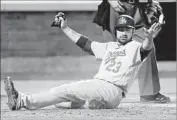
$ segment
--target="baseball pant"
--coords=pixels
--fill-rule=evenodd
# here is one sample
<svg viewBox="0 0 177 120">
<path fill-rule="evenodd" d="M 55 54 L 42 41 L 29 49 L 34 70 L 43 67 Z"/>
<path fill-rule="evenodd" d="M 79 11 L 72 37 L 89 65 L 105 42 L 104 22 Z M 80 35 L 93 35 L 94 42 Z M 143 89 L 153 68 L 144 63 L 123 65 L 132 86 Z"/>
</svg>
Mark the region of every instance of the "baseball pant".
<svg viewBox="0 0 177 120">
<path fill-rule="evenodd" d="M 138 73 L 139 90 L 140 96 L 153 95 L 159 92 L 160 91 L 160 87 L 158 71 L 155 52 L 155 46 L 153 50 L 148 57 L 142 64 Z M 111 6 L 110 8 L 110 27 L 112 31 L 111 31 L 113 34 L 113 30 L 115 23 L 115 21 L 119 15 Z M 135 34 L 133 38 L 133 39 L 138 41 L 142 43 L 144 41 L 145 37 L 143 32 L 143 28 L 139 28 L 141 29 L 135 30 Z M 115 41 L 115 37 L 107 31 L 104 31 L 103 34 L 105 42 L 110 41 Z M 139 14 L 139 12 L 137 9 L 135 16 L 141 16 L 136 14 Z M 139 21 L 134 21 L 137 22 Z"/>
<path fill-rule="evenodd" d="M 78 108 L 101 109 L 110 109 L 115 108 L 119 105 L 122 98 L 122 90 L 114 85 L 105 81 L 96 79 L 92 79 L 92 80 L 79 81 L 79 82 L 61 85 L 40 93 L 35 94 L 27 95 L 21 93 L 21 103 L 23 103 L 23 107 L 27 109 L 32 109 L 30 110 L 42 108 L 50 105 L 54 105 L 60 103 L 67 103 L 72 102 L 77 105 L 79 105 Z"/>
</svg>

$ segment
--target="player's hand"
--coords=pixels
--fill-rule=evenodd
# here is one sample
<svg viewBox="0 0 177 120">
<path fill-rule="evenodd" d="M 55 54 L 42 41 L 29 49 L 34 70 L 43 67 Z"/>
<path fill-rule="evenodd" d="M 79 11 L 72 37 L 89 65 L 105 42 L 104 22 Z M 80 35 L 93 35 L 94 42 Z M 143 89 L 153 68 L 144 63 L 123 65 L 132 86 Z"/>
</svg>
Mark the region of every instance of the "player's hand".
<svg viewBox="0 0 177 120">
<path fill-rule="evenodd" d="M 111 0 L 108 0 L 108 1 L 112 7 L 113 7 L 115 11 L 121 13 L 125 12 L 125 9 L 123 3 L 119 0 L 115 1 Z"/>
<path fill-rule="evenodd" d="M 158 34 L 160 32 L 161 28 L 161 24 L 158 22 L 154 23 L 149 29 L 145 28 L 144 29 L 144 33 L 145 37 L 149 39 L 150 40 L 154 39 Z"/>
<path fill-rule="evenodd" d="M 56 27 L 58 27 L 62 29 L 66 28 L 67 26 L 67 22 L 65 14 L 61 12 L 59 12 L 56 16 L 55 14 L 55 19 L 53 20 L 55 20 L 53 24 L 52 25 Z"/>
</svg>

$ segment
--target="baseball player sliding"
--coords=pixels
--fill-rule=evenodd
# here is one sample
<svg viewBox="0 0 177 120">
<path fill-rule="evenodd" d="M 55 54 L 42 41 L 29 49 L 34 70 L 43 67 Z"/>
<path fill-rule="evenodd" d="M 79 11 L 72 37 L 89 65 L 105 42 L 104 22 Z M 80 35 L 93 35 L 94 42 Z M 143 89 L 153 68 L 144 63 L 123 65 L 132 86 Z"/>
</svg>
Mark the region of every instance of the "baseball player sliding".
<svg viewBox="0 0 177 120">
<path fill-rule="evenodd" d="M 165 25 L 165 17 L 163 13 L 163 9 L 160 4 L 157 0 L 145 0 L 143 4 L 140 3 L 140 0 L 102 0 L 101 4 L 98 6 L 98 10 L 94 18 L 93 22 L 102 27 L 103 31 L 104 41 L 116 41 L 116 37 L 111 33 L 114 33 L 113 29 L 117 18 L 122 14 L 127 14 L 133 17 L 134 18 L 135 26 L 135 30 L 134 34 L 133 39 L 141 43 L 144 42 L 145 37 L 144 34 L 144 30 L 143 32 L 144 27 L 148 27 L 152 25 L 154 22 L 158 21 L 162 26 L 161 28 Z M 137 76 L 138 78 L 139 90 L 140 100 L 141 102 L 162 103 L 167 103 L 171 101 L 169 97 L 164 95 L 160 93 L 161 88 L 160 84 L 160 80 L 159 78 L 156 57 L 155 44 L 152 51 L 148 56 L 147 59 L 142 63 Z M 159 39 L 159 34 L 163 29 L 160 29 L 159 28 L 159 32 L 157 32 L 154 36 L 155 40 Z"/>
<path fill-rule="evenodd" d="M 7 93 L 8 99 L 8 105 L 11 110 L 18 110 L 22 108 L 25 108 L 30 110 L 37 109 L 56 104 L 66 102 L 71 102 L 70 108 L 73 108 L 76 104 L 78 108 L 95 109 L 111 109 L 115 108 L 119 105 L 121 100 L 125 97 L 132 83 L 136 79 L 136 75 L 140 65 L 146 58 L 151 51 L 153 47 L 153 35 L 160 29 L 161 25 L 157 22 L 153 24 L 150 28 L 144 29 L 145 39 L 143 43 L 136 42 L 132 37 L 134 33 L 135 27 L 134 21 L 132 17 L 127 15 L 120 15 L 116 21 L 113 34 L 116 36 L 117 41 L 104 43 L 95 42 L 91 40 L 85 36 L 78 33 L 72 29 L 67 25 L 67 21 L 64 14 L 60 12 L 55 17 L 55 26 L 57 26 L 75 43 L 86 52 L 94 56 L 98 59 L 102 60 L 98 73 L 94 76 L 92 80 L 81 81 L 73 83 L 67 84 L 52 88 L 47 91 L 39 93 L 33 94 L 27 94 L 20 92 L 16 90 L 13 83 L 9 77 L 5 78 L 5 89 Z"/>
</svg>

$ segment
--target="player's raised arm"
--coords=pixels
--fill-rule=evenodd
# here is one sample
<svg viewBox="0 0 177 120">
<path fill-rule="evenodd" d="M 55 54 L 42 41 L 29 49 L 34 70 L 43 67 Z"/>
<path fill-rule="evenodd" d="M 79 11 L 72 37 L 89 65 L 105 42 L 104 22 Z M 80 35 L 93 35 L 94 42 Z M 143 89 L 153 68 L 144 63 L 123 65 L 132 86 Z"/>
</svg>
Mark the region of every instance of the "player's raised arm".
<svg viewBox="0 0 177 120">
<path fill-rule="evenodd" d="M 61 28 L 61 29 L 73 42 L 86 52 L 87 52 L 91 55 L 95 55 L 97 59 L 98 58 L 102 58 L 103 55 L 107 45 L 106 43 L 101 43 L 92 41 L 87 37 L 77 32 L 72 29 L 67 25 L 67 21 L 65 16 L 64 13 L 61 12 L 59 13 L 55 16 L 55 22 L 51 25 L 53 26 Z"/>
<path fill-rule="evenodd" d="M 89 39 L 89 38 L 77 32 L 72 29 L 67 25 L 67 21 L 64 13 L 60 12 L 55 16 L 55 22 L 51 25 L 53 26 L 61 28 L 62 31 L 75 43 L 86 52 L 87 52 L 91 55 L 94 55 L 92 51 L 91 46 L 92 41 L 90 40 Z"/>
<path fill-rule="evenodd" d="M 144 28 L 145 39 L 143 43 L 142 42 L 141 51 L 141 60 L 142 60 L 147 57 L 154 45 L 153 40 L 157 34 L 158 34 L 161 29 L 161 24 L 158 22 L 154 23 L 149 29 Z"/>
<path fill-rule="evenodd" d="M 148 29 L 144 28 L 144 31 L 145 39 L 142 45 L 142 49 L 146 51 L 148 51 L 152 49 L 153 47 L 153 42 L 154 36 L 156 33 L 157 32 L 161 29 L 161 27 L 160 23 L 157 22 L 155 23 Z"/>
<path fill-rule="evenodd" d="M 61 28 L 62 31 L 75 43 L 79 42 L 77 41 L 83 36 L 79 33 L 78 33 L 72 29 L 67 25 L 67 20 L 65 14 L 61 12 L 60 12 L 56 15 L 55 16 L 55 22 L 51 25 L 53 26 Z"/>
</svg>

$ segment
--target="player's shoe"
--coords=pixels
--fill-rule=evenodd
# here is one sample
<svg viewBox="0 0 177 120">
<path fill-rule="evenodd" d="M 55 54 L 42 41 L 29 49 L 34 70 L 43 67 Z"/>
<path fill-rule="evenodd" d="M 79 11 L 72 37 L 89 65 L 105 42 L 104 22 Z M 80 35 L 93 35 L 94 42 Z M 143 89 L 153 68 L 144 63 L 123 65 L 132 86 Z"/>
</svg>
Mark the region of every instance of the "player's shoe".
<svg viewBox="0 0 177 120">
<path fill-rule="evenodd" d="M 4 81 L 5 88 L 6 94 L 7 92 L 8 102 L 7 104 L 11 110 L 17 110 L 21 108 L 19 103 L 21 102 L 17 99 L 19 99 L 19 95 L 18 91 L 14 88 L 14 86 L 13 82 L 12 82 L 10 77 L 6 77 Z"/>
<path fill-rule="evenodd" d="M 158 93 L 154 95 L 145 96 L 141 96 L 140 99 L 141 102 L 145 102 L 158 103 L 167 103 L 171 102 L 170 98 L 166 96 L 161 94 L 162 93 Z"/>
</svg>

